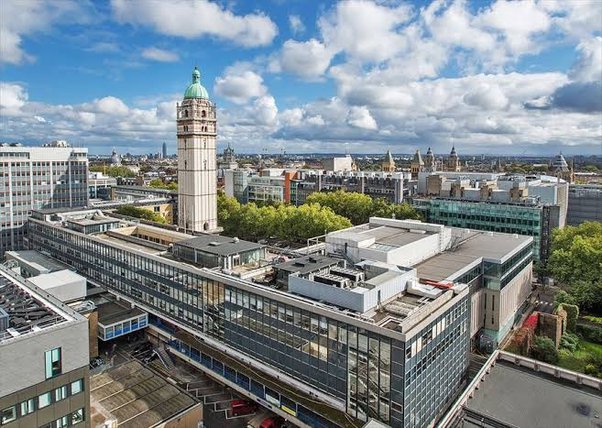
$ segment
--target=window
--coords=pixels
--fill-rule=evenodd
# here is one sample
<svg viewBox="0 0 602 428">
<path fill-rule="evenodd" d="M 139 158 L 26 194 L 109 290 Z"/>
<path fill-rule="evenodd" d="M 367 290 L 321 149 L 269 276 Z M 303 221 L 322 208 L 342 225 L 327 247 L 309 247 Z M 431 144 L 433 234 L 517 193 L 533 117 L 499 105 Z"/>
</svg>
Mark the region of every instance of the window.
<svg viewBox="0 0 602 428">
<path fill-rule="evenodd" d="M 55 421 L 55 427 L 58 428 L 64 428 L 68 426 L 68 422 L 69 418 L 68 416 L 63 416 Z"/>
<path fill-rule="evenodd" d="M 46 379 L 48 379 L 61 374 L 62 369 L 61 356 L 61 348 L 57 348 L 45 352 L 45 361 Z"/>
<path fill-rule="evenodd" d="M 67 386 L 62 386 L 56 389 L 55 390 L 55 402 L 61 401 L 67 397 Z"/>
<path fill-rule="evenodd" d="M 31 399 L 24 401 L 20 404 L 21 410 L 21 416 L 24 416 L 34 412 L 35 408 L 34 407 L 34 399 Z"/>
<path fill-rule="evenodd" d="M 74 395 L 80 393 L 83 389 L 83 379 L 80 379 L 71 383 L 71 395 Z"/>
<path fill-rule="evenodd" d="M 8 423 L 15 420 L 16 418 L 16 406 L 12 406 L 2 410 L 1 417 L 1 423 L 3 424 Z"/>
<path fill-rule="evenodd" d="M 41 409 L 50 405 L 51 401 L 51 393 L 49 392 L 45 392 L 47 393 L 41 394 L 38 398 L 38 408 Z"/>
<path fill-rule="evenodd" d="M 83 408 L 78 410 L 71 415 L 71 425 L 75 425 L 79 423 L 84 421 L 84 412 Z"/>
</svg>

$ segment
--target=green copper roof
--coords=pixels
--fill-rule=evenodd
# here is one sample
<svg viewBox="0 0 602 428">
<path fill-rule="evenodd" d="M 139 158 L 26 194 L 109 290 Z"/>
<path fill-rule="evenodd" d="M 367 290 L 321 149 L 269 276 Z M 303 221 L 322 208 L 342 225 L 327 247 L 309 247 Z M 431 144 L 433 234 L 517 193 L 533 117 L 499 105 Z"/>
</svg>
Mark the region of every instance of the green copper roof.
<svg viewBox="0 0 602 428">
<path fill-rule="evenodd" d="M 206 90 L 200 83 L 200 72 L 196 66 L 192 74 L 192 82 L 186 90 L 184 95 L 184 99 L 200 98 L 205 99 L 209 99 L 208 94 Z"/>
</svg>

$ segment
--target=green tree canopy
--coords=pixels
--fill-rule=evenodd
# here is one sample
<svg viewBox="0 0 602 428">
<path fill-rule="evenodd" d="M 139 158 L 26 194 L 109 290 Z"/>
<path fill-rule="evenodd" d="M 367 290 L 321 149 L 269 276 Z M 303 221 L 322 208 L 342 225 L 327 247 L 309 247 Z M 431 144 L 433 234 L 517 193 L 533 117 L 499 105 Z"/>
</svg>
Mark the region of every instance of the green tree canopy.
<svg viewBox="0 0 602 428">
<path fill-rule="evenodd" d="M 163 224 L 167 222 L 160 214 L 148 209 L 136 207 L 132 205 L 126 205 L 119 207 L 116 211 L 117 214 L 138 218 L 159 223 Z"/>
<path fill-rule="evenodd" d="M 222 192 L 218 194 L 218 222 L 224 229 L 224 234 L 250 240 L 257 240 L 270 237 L 291 241 L 303 241 L 309 238 L 328 232 L 342 229 L 352 226 L 349 220 L 336 214 L 329 208 L 314 204 L 308 204 L 298 207 L 282 204 L 276 206 L 268 205 L 260 207 L 253 203 L 242 205 L 234 198 L 225 196 Z"/>
<path fill-rule="evenodd" d="M 333 192 L 317 192 L 310 194 L 306 200 L 306 204 L 319 204 L 322 206 L 331 208 L 337 214 L 347 218 L 355 225 L 366 223 L 369 221 L 369 217 L 374 216 L 401 219 L 421 219 L 420 214 L 412 207 L 408 203 L 398 204 L 392 204 L 384 198 L 378 198 L 374 199 L 367 195 L 354 192 L 348 192 L 340 190 Z"/>
<path fill-rule="evenodd" d="M 136 174 L 125 166 L 114 166 L 100 165 L 90 166 L 89 170 L 92 172 L 101 172 L 109 176 L 114 177 L 134 177 Z"/>
<path fill-rule="evenodd" d="M 568 226 L 563 229 L 554 230 L 552 238 L 552 249 L 548 264 L 549 271 L 582 310 L 598 312 L 602 312 L 602 222 L 585 222 L 576 227 Z"/>
<path fill-rule="evenodd" d="M 158 178 L 155 178 L 149 182 L 149 187 L 150 187 L 169 190 L 177 190 L 178 186 L 177 182 L 164 183 L 162 179 Z"/>
</svg>

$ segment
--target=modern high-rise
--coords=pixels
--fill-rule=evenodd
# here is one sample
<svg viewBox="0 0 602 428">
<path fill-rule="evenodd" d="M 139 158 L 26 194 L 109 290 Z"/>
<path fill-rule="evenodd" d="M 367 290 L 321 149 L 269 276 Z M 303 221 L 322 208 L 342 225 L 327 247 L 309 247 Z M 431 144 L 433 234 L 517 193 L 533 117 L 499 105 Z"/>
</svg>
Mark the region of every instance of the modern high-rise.
<svg viewBox="0 0 602 428">
<path fill-rule="evenodd" d="M 88 202 L 88 166 L 87 149 L 70 147 L 63 141 L 57 141 L 42 147 L 25 147 L 15 144 L 0 144 L 0 259 L 6 250 L 17 250 L 23 248 L 24 225 L 33 209 L 50 208 L 77 207 L 86 206 Z"/>
<path fill-rule="evenodd" d="M 66 227 L 74 214 L 67 212 L 52 216 L 36 215 L 29 220 L 32 247 L 69 264 L 88 280 L 149 314 L 148 334 L 163 342 L 173 353 L 228 386 L 303 427 L 360 427 L 371 417 L 395 427 L 425 427 L 432 423 L 456 397 L 466 379 L 470 339 L 482 330 L 491 341 L 500 341 L 511 327 L 530 288 L 531 252 L 532 238 L 448 228 L 444 226 L 408 221 L 374 218 L 368 224 L 329 234 L 325 241 L 330 260 L 309 256 L 274 266 L 282 285 L 273 287 L 253 281 L 253 272 L 265 272 L 266 263 L 248 243 L 232 238 L 207 242 L 184 234 L 124 221 L 119 233 L 83 233 Z M 232 261 L 224 267 L 205 268 L 205 258 L 226 256 Z M 152 239 L 160 233 L 161 240 Z"/>
<path fill-rule="evenodd" d="M 183 102 L 177 104 L 178 175 L 178 225 L 183 229 L 194 232 L 213 231 L 217 229 L 217 190 L 216 167 L 216 142 L 217 132 L 216 105 L 210 101 L 206 89 L 200 84 L 200 71 L 195 67 L 192 76 L 192 82 L 185 91 Z"/>
<path fill-rule="evenodd" d="M 567 225 L 576 226 L 586 221 L 597 221 L 602 222 L 602 185 L 592 184 L 571 184 L 569 188 L 568 199 Z"/>
<path fill-rule="evenodd" d="M 167 146 L 166 142 L 163 142 L 162 147 L 162 158 L 165 159 L 167 158 L 168 154 L 167 150 Z"/>
<path fill-rule="evenodd" d="M 89 373 L 88 324 L 87 319 L 42 289 L 0 264 L 0 427 L 5 428 L 23 428 L 90 427 Z"/>
</svg>

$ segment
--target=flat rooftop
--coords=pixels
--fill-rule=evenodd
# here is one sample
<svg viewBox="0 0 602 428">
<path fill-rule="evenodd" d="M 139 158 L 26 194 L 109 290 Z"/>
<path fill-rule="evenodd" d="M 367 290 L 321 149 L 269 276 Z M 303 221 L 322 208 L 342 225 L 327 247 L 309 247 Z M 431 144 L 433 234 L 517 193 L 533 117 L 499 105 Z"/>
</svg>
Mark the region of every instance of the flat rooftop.
<svg viewBox="0 0 602 428">
<path fill-rule="evenodd" d="M 226 256 L 264 248 L 265 246 L 257 243 L 241 240 L 237 238 L 215 235 L 200 235 L 192 238 L 179 241 L 174 244 L 176 246 L 186 247 L 212 254 L 222 256 Z"/>
<path fill-rule="evenodd" d="M 58 308 L 62 304 L 44 292 L 36 286 L 27 282 L 21 277 L 14 275 L 7 269 L 0 265 L 0 315 L 8 318 L 8 328 L 0 332 L 0 344 L 6 340 L 37 332 L 49 327 L 68 321 L 72 321 L 76 319 L 68 308 Z M 37 294 L 36 290 L 43 294 Z"/>
<path fill-rule="evenodd" d="M 470 230 L 468 233 L 465 229 L 452 228 L 452 241 L 451 248 L 420 263 L 415 266 L 417 277 L 438 281 L 447 279 L 470 264 L 480 259 L 500 260 L 524 247 L 532 238 L 528 236 Z"/>
<path fill-rule="evenodd" d="M 323 269 L 331 266 L 340 264 L 343 259 L 320 255 L 312 255 L 293 259 L 279 264 L 275 265 L 275 269 L 290 272 L 298 272 L 303 275 L 314 271 Z"/>
<path fill-rule="evenodd" d="M 362 241 L 373 237 L 375 242 L 370 248 L 378 249 L 386 251 L 413 243 L 425 238 L 425 237 L 433 234 L 433 232 L 421 230 L 420 231 L 411 229 L 408 227 L 394 227 L 383 225 L 368 223 L 337 232 L 331 232 L 329 236 L 345 239 L 352 241 Z"/>
<path fill-rule="evenodd" d="M 90 384 L 92 419 L 95 426 L 102 426 L 106 420 L 116 420 L 116 425 L 122 428 L 154 427 L 182 413 L 198 404 L 192 396 L 173 385 L 161 376 L 137 361 L 130 361 L 91 377 Z"/>
<path fill-rule="evenodd" d="M 466 409 L 488 416 L 515 427 L 545 428 L 558 427 L 585 428 L 600 427 L 602 412 L 602 394 L 586 387 L 579 388 L 577 384 L 564 382 L 531 370 L 517 367 L 505 362 L 498 361 L 475 392 L 474 397 L 467 402 Z M 463 425 L 468 428 L 478 425 Z"/>
<path fill-rule="evenodd" d="M 18 261 L 22 261 L 28 264 L 35 269 L 39 271 L 43 271 L 47 270 L 50 272 L 54 272 L 68 269 L 70 268 L 66 265 L 35 250 L 22 250 L 18 251 L 7 251 L 5 255 Z"/>
<path fill-rule="evenodd" d="M 137 308 L 130 308 L 119 304 L 115 302 L 109 302 L 98 306 L 98 321 L 100 324 L 107 325 L 122 321 L 138 316 L 143 315 L 145 312 Z"/>
</svg>

